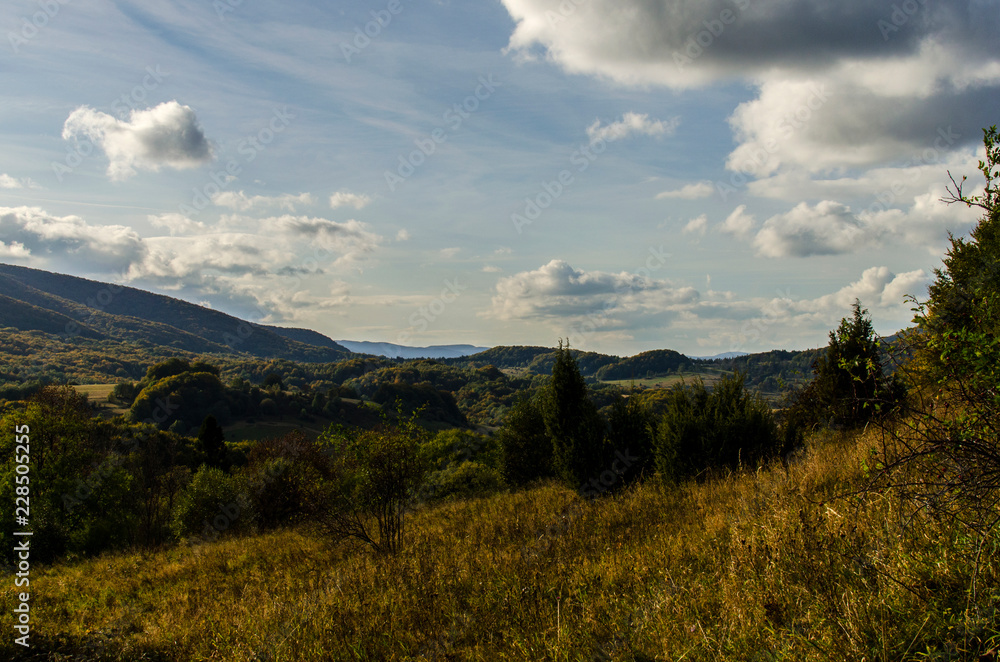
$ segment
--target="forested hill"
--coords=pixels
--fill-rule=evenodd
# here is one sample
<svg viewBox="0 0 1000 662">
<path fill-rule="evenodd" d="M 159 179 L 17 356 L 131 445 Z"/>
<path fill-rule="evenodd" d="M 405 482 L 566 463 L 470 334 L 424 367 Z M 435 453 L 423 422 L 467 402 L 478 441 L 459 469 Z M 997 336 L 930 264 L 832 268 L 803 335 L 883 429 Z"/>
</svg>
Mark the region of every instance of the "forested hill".
<svg viewBox="0 0 1000 662">
<path fill-rule="evenodd" d="M 40 331 L 61 335 L 67 340 L 78 337 L 95 338 L 112 342 L 130 342 L 200 353 L 248 354 L 259 358 L 276 358 L 308 362 L 331 362 L 352 356 L 351 352 L 324 336 L 309 331 L 302 334 L 303 341 L 284 333 L 280 334 L 265 326 L 253 324 L 224 313 L 173 298 L 129 287 L 103 283 L 82 278 L 0 263 L 0 291 L 5 297 L 0 303 L 0 326 L 23 331 Z"/>
</svg>

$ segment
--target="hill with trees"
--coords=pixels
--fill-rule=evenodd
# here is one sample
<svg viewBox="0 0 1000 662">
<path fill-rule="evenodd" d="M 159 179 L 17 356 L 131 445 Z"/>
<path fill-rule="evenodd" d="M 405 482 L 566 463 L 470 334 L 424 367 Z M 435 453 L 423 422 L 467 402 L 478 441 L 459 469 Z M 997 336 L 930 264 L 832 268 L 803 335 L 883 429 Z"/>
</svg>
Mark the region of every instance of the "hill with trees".
<svg viewBox="0 0 1000 662">
<path fill-rule="evenodd" d="M 224 313 L 169 297 L 124 286 L 102 283 L 81 278 L 17 266 L 0 264 L 0 283 L 6 296 L 48 312 L 50 316 L 44 320 L 38 315 L 16 315 L 5 319 L 5 325 L 21 331 L 42 331 L 59 334 L 70 341 L 85 329 L 93 330 L 116 342 L 141 342 L 182 351 L 209 353 L 228 353 L 311 362 L 329 362 L 350 356 L 351 352 L 327 339 L 320 345 L 311 344 L 319 334 L 307 334 L 311 342 L 304 342 L 276 333 L 271 328 L 250 323 Z M 69 320 L 61 329 L 53 330 L 54 315 L 60 315 Z"/>
</svg>

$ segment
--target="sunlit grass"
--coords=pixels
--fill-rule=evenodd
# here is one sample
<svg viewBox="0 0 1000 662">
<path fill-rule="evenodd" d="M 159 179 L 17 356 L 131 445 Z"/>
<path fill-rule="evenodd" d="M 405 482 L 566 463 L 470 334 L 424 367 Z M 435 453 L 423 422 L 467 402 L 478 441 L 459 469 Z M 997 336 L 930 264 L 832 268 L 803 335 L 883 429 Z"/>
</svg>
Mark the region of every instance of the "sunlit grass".
<svg viewBox="0 0 1000 662">
<path fill-rule="evenodd" d="M 407 550 L 390 559 L 353 545 L 331 546 L 305 528 L 145 554 L 118 554 L 47 569 L 34 576 L 36 646 L 99 660 L 693 660 L 824 660 L 979 659 L 960 650 L 988 650 L 984 641 L 996 636 L 997 576 L 993 553 L 980 554 L 975 595 L 968 594 L 978 548 L 949 524 L 924 517 L 912 519 L 890 495 L 868 494 L 851 500 L 832 497 L 861 487 L 863 460 L 878 441 L 874 434 L 846 437 L 831 434 L 811 441 L 803 456 L 789 464 L 670 488 L 651 483 L 590 503 L 557 484 L 419 510 L 409 517 Z M 5 610 L 13 606 L 13 589 L 3 595 Z"/>
</svg>

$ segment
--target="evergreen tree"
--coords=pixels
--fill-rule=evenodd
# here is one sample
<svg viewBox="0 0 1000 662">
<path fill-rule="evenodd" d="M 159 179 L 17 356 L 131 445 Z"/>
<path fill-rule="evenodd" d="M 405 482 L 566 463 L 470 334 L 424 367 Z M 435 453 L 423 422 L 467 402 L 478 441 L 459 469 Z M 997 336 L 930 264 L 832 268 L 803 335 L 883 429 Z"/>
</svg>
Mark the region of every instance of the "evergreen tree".
<svg viewBox="0 0 1000 662">
<path fill-rule="evenodd" d="M 553 449 L 552 442 L 546 431 L 544 417 L 537 401 L 525 398 L 516 403 L 507 415 L 503 427 L 496 433 L 501 449 L 502 475 L 509 485 L 523 485 L 533 480 L 553 476 Z"/>
<path fill-rule="evenodd" d="M 206 463 L 210 466 L 218 468 L 225 468 L 226 455 L 227 451 L 224 432 L 214 416 L 210 415 L 204 419 L 198 434 L 199 448 L 206 457 Z"/>
<path fill-rule="evenodd" d="M 632 394 L 618 398 L 613 404 L 608 420 L 608 438 L 609 450 L 628 458 L 633 458 L 623 472 L 622 481 L 626 484 L 639 478 L 645 473 L 652 473 L 654 462 L 653 450 L 654 418 L 648 410 L 640 401 L 636 394 Z"/>
<path fill-rule="evenodd" d="M 586 384 L 570 351 L 568 344 L 564 346 L 560 339 L 556 354 L 551 378 L 546 390 L 542 410 L 545 429 L 552 441 L 553 455 L 553 465 L 556 475 L 568 483 L 578 486 L 599 475 L 611 465 L 604 452 L 604 424 L 589 396 Z"/>
<path fill-rule="evenodd" d="M 793 405 L 789 418 L 792 424 L 804 426 L 818 422 L 830 422 L 835 425 L 852 427 L 862 425 L 877 414 L 886 412 L 902 398 L 904 391 L 900 382 L 893 376 L 886 376 L 880 344 L 867 310 L 856 300 L 852 307 L 852 316 L 841 320 L 839 327 L 830 333 L 830 342 L 825 354 L 819 358 L 814 366 L 814 379 Z"/>
</svg>

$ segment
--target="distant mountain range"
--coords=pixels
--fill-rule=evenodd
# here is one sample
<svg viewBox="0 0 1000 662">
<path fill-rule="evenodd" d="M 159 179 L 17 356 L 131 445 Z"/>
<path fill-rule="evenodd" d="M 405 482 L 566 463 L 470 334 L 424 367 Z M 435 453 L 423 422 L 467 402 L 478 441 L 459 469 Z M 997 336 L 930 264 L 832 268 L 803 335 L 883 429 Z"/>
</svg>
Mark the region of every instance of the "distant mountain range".
<svg viewBox="0 0 1000 662">
<path fill-rule="evenodd" d="M 466 344 L 448 345 L 437 345 L 425 347 L 412 347 L 389 343 L 362 341 L 338 340 L 335 342 L 353 352 L 393 358 L 415 359 L 420 358 L 459 358 L 479 353 L 491 349 L 488 347 L 480 347 Z"/>
</svg>

